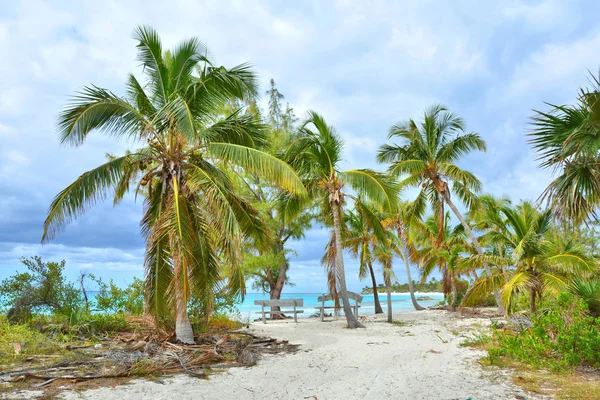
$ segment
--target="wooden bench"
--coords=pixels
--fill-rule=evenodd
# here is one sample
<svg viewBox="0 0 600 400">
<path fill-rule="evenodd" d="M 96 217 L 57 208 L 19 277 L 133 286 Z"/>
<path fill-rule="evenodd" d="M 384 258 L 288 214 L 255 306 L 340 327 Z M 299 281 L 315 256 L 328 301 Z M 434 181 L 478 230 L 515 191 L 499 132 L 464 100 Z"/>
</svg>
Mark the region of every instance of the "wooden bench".
<svg viewBox="0 0 600 400">
<path fill-rule="evenodd" d="M 270 314 L 271 316 L 275 314 L 279 314 L 294 313 L 294 322 L 298 323 L 297 322 L 297 314 L 305 312 L 302 310 L 297 310 L 297 307 L 303 307 L 303 299 L 285 299 L 283 300 L 255 300 L 254 303 L 256 305 L 260 305 L 262 309 L 261 311 L 257 312 L 257 314 L 262 314 L 262 320 L 266 325 L 266 318 L 265 314 Z M 273 311 L 271 307 L 293 307 L 293 310 L 287 310 Z M 271 310 L 265 311 L 265 307 L 271 308 Z"/>
<path fill-rule="evenodd" d="M 320 310 L 320 315 L 321 321 L 324 321 L 324 315 L 325 309 L 331 309 L 335 308 L 335 305 L 327 306 L 326 307 L 325 302 L 334 301 L 333 295 L 329 294 L 325 294 L 318 297 L 318 301 L 321 302 L 321 306 L 315 307 L 315 308 Z M 354 311 L 354 315 L 358 318 L 358 308 L 361 307 L 361 303 L 363 299 L 362 295 L 352 292 L 347 292 L 348 298 L 350 300 L 354 300 L 355 302 L 354 307 L 353 305 Z M 340 297 L 340 302 L 342 301 Z"/>
</svg>

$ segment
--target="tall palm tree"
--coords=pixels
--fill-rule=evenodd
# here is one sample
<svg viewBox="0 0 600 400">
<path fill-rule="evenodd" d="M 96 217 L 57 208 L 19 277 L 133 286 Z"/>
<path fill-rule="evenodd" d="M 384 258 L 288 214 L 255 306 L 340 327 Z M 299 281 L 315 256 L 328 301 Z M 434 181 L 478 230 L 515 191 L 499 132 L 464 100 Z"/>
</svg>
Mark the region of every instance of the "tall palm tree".
<svg viewBox="0 0 600 400">
<path fill-rule="evenodd" d="M 344 247 L 350 251 L 350 254 L 359 260 L 359 278 L 362 280 L 369 274 L 371 278 L 374 298 L 375 314 L 383 313 L 379 298 L 376 279 L 373 267 L 374 256 L 373 253 L 373 246 L 377 243 L 377 238 L 363 214 L 356 211 L 347 211 L 344 218 L 347 229 L 347 234 L 344 239 Z"/>
<path fill-rule="evenodd" d="M 442 278 L 444 295 L 453 309 L 456 308 L 458 295 L 457 282 L 461 274 L 465 271 L 459 267 L 458 263 L 465 255 L 469 253 L 471 247 L 466 238 L 463 226 L 459 225 L 452 227 L 450 224 L 450 214 L 447 212 L 442 230 L 442 238 L 439 237 L 439 219 L 432 216 L 425 221 L 414 225 L 413 236 L 418 237 L 416 253 L 420 261 L 420 265 L 422 281 L 425 282 L 435 268 L 438 268 L 442 274 Z"/>
<path fill-rule="evenodd" d="M 341 171 L 339 167 L 342 161 L 343 141 L 332 126 L 328 125 L 322 116 L 311 110 L 303 123 L 300 135 L 288 150 L 286 159 L 301 176 L 310 197 L 317 200 L 324 224 L 332 227 L 332 247 L 334 251 L 337 280 L 348 327 L 355 328 L 362 326 L 353 314 L 347 295 L 343 254 L 342 230 L 344 225 L 343 216 L 345 198 L 357 198 L 344 190 L 348 186 L 362 197 L 389 210 L 394 208 L 394 200 L 397 195 L 396 188 L 386 175 L 365 169 L 358 169 Z M 296 197 L 290 197 L 286 203 L 284 212 L 291 217 L 300 208 L 302 202 Z"/>
<path fill-rule="evenodd" d="M 502 271 L 498 270 L 495 274 L 480 278 L 468 291 L 463 301 L 464 305 L 469 305 L 494 290 L 502 289 L 502 297 L 507 310 L 511 311 L 515 295 L 527 291 L 530 297 L 530 311 L 532 315 L 536 313 L 536 301 L 546 291 L 553 293 L 568 289 L 573 277 L 582 277 L 593 273 L 597 267 L 594 259 L 580 246 L 569 239 L 557 235 L 552 225 L 552 210 L 540 212 L 530 203 L 525 202 L 515 207 L 506 206 L 501 209 L 507 229 L 497 234 L 496 241 L 502 240 L 510 251 L 501 256 L 492 254 L 476 255 L 464 260 L 463 264 L 478 265 L 482 262 L 506 266 L 511 277 L 505 281 Z"/>
<path fill-rule="evenodd" d="M 474 193 L 481 189 L 481 183 L 476 176 L 456 165 L 460 158 L 475 150 L 486 151 L 485 141 L 476 133 L 465 133 L 465 124 L 463 120 L 440 105 L 434 105 L 425 112 L 423 123 L 417 124 L 413 119 L 393 125 L 388 137 L 401 139 L 401 144 L 385 144 L 380 147 L 377 158 L 379 162 L 390 163 L 389 173 L 394 176 L 404 176 L 403 186 L 421 188 L 414 203 L 416 208 L 424 210 L 426 202 L 430 204 L 437 218 L 442 222 L 444 217 L 444 204 L 448 205 L 464 227 L 466 233 L 472 242 L 478 254 L 483 254 L 483 250 L 467 222 L 451 199 L 451 194 L 455 195 L 468 207 L 472 206 L 477 199 Z M 502 310 L 502 300 L 499 293 L 495 293 L 498 308 Z M 484 265 L 487 274 L 492 275 L 489 266 Z"/>
<path fill-rule="evenodd" d="M 393 270 L 393 259 L 397 256 L 402 256 L 402 253 L 399 248 L 397 242 L 397 238 L 390 232 L 388 232 L 387 239 L 378 241 L 374 249 L 374 255 L 376 259 L 383 266 L 383 276 L 387 294 L 387 321 L 391 324 L 393 320 L 392 299 L 391 288 L 392 282 L 396 282 L 397 278 Z"/>
<path fill-rule="evenodd" d="M 479 240 L 487 251 L 488 254 L 495 255 L 502 257 L 509 249 L 506 248 L 506 243 L 503 235 L 508 228 L 504 214 L 500 211 L 505 207 L 511 207 L 512 203 L 510 199 L 494 196 L 489 194 L 485 194 L 478 197 L 478 201 L 475 207 L 472 208 L 468 216 L 473 228 L 483 233 Z M 500 272 L 506 276 L 503 265 L 498 265 Z"/>
<path fill-rule="evenodd" d="M 187 343 L 195 342 L 187 313 L 187 305 L 191 294 L 208 300 L 224 277 L 222 267 L 228 265 L 227 278 L 231 290 L 243 293 L 243 278 L 238 267 L 242 240 L 249 235 L 259 242 L 264 239 L 265 227 L 254 208 L 233 190 L 233 184 L 218 163 L 231 163 L 272 180 L 294 193 L 301 194 L 305 191 L 299 178 L 287 164 L 255 148 L 257 144 L 264 142 L 263 126 L 256 120 L 237 112 L 222 118 L 218 114 L 227 102 L 253 95 L 256 91 L 255 76 L 248 65 L 244 64 L 229 69 L 217 66 L 207 56 L 207 48 L 195 38 L 184 41 L 171 51 L 164 51 L 158 34 L 150 27 L 138 27 L 134 33 L 145 80 L 140 82 L 133 74 L 128 77 L 125 97 L 118 96 L 108 90 L 93 86 L 84 87 L 59 116 L 60 143 L 80 146 L 92 131 L 103 132 L 116 139 L 133 139 L 142 146 L 139 150 L 111 159 L 106 163 L 83 174 L 53 199 L 44 225 L 43 242 L 49 241 L 70 222 L 83 214 L 87 209 L 112 194 L 117 205 L 128 192 L 142 193 L 145 197 L 141 231 L 146 240 L 145 266 L 147 310 L 160 319 L 172 316 L 171 307 L 174 302 L 177 340 Z"/>
<path fill-rule="evenodd" d="M 591 88 L 581 88 L 576 105 L 560 105 L 549 104 L 550 110 L 546 112 L 536 111 L 532 123 L 532 130 L 529 135 L 532 146 L 538 153 L 538 158 L 541 162 L 540 166 L 560 173 L 550 184 L 541 196 L 541 200 L 546 200 L 552 207 L 557 216 L 567 218 L 579 223 L 597 216 L 597 209 L 600 203 L 600 71 L 598 76 L 591 75 Z"/>
<path fill-rule="evenodd" d="M 414 222 L 419 220 L 420 216 L 414 213 L 417 211 L 412 207 L 412 203 L 402 202 L 399 197 L 397 198 L 398 204 L 396 212 L 388 215 L 382 222 L 382 224 L 385 228 L 395 230 L 398 239 L 402 253 L 402 257 L 405 262 L 405 270 L 408 282 L 410 295 L 413 306 L 417 311 L 425 310 L 425 308 L 418 304 L 414 291 L 414 287 L 411 275 L 410 264 L 411 254 L 410 256 L 411 242 L 408 234 L 409 228 Z"/>
</svg>

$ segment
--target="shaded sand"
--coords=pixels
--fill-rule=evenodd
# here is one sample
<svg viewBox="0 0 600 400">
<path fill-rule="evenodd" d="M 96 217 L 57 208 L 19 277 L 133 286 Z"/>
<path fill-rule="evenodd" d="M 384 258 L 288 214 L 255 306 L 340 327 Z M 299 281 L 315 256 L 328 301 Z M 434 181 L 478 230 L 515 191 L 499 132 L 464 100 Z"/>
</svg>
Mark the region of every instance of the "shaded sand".
<svg viewBox="0 0 600 400">
<path fill-rule="evenodd" d="M 298 324 L 288 321 L 278 321 L 252 324 L 249 330 L 256 334 L 285 339 L 294 344 L 300 344 L 300 350 L 294 354 L 265 355 L 256 366 L 248 368 L 232 368 L 225 372 L 211 376 L 209 380 L 202 380 L 182 375 L 166 378 L 161 382 L 152 382 L 139 379 L 115 388 L 104 388 L 80 392 L 65 392 L 60 395 L 65 399 L 222 399 L 316 399 L 320 400 L 341 399 L 521 399 L 533 397 L 511 383 L 507 373 L 481 368 L 476 361 L 483 353 L 458 346 L 471 331 L 491 324 L 489 319 L 460 318 L 457 314 L 444 311 L 430 310 L 421 312 L 406 312 L 395 314 L 395 320 L 405 324 L 390 325 L 384 322 L 385 317 L 370 316 L 363 320 L 366 329 L 348 330 L 343 319 L 322 323 L 317 319 L 301 320 Z"/>
</svg>

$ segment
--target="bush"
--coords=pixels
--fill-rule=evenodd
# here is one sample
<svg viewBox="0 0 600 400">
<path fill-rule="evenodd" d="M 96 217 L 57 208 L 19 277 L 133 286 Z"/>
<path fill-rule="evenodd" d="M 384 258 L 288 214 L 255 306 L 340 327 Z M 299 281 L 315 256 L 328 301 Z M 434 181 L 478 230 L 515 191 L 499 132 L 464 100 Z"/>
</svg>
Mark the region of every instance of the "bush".
<svg viewBox="0 0 600 400">
<path fill-rule="evenodd" d="M 100 311 L 129 314 L 130 315 L 142 315 L 144 312 L 144 282 L 138 278 L 134 278 L 133 282 L 124 289 L 122 289 L 115 285 L 112 279 L 107 284 L 100 280 L 96 280 L 99 290 L 95 297 L 95 307 Z"/>
<path fill-rule="evenodd" d="M 61 347 L 51 341 L 46 335 L 27 325 L 23 324 L 10 324 L 5 317 L 0 316 L 0 360 L 6 362 L 19 357 L 15 351 L 15 344 L 20 347 L 20 355 L 23 356 L 34 354 L 53 354 L 61 351 Z"/>
<path fill-rule="evenodd" d="M 241 302 L 241 298 L 227 290 L 223 290 L 214 297 L 211 314 L 211 320 L 220 318 L 229 320 L 233 317 L 238 316 L 239 312 L 236 306 Z M 198 297 L 192 297 L 188 307 L 188 314 L 192 324 L 195 329 L 206 330 L 206 318 L 208 305 Z"/>
<path fill-rule="evenodd" d="M 594 367 L 600 367 L 600 319 L 589 315 L 586 302 L 567 293 L 563 293 L 558 296 L 556 308 L 532 320 L 533 327 L 516 334 L 500 331 L 494 332 L 494 339 L 498 345 L 488 351 L 489 360 L 493 364 L 502 358 L 516 360 L 537 367 L 547 367 L 555 370 L 583 365 Z"/>
<path fill-rule="evenodd" d="M 0 309 L 7 311 L 7 319 L 12 322 L 23 322 L 29 319 L 33 313 L 52 313 L 69 317 L 85 305 L 81 293 L 72 283 L 67 281 L 63 274 L 65 266 L 65 261 L 57 262 L 43 262 L 40 257 L 34 256 L 29 259 L 21 258 L 22 263 L 26 266 L 28 271 L 23 273 L 18 273 L 0 282 Z"/>
</svg>

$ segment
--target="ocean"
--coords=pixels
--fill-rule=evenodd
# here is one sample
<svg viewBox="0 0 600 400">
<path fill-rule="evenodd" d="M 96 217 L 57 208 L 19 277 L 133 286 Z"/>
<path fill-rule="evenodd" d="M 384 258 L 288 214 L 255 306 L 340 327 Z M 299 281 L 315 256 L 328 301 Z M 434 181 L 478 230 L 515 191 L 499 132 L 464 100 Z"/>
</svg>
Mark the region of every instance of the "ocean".
<svg viewBox="0 0 600 400">
<path fill-rule="evenodd" d="M 261 293 L 247 293 L 245 299 L 237 308 L 243 321 L 254 320 L 260 315 L 257 312 L 261 311 L 261 307 L 254 305 L 254 300 L 268 300 L 270 295 Z M 300 318 L 307 318 L 313 315 L 319 310 L 314 308 L 321 305 L 316 299 L 323 294 L 316 293 L 282 293 L 281 299 L 304 299 L 304 306 L 297 308 L 305 311 L 297 316 Z M 392 294 L 392 309 L 395 312 L 408 311 L 414 310 L 409 293 Z M 417 298 L 426 296 L 434 300 L 422 300 L 418 303 L 424 307 L 437 305 L 443 298 L 443 294 L 439 293 L 425 293 L 421 294 L 415 294 Z M 367 295 L 363 295 L 363 300 L 358 314 L 374 314 L 374 298 L 372 294 Z M 380 303 L 385 313 L 387 311 L 387 294 L 379 294 Z M 353 299 L 350 304 L 354 304 Z"/>
<path fill-rule="evenodd" d="M 266 293 L 247 293 L 243 302 L 236 307 L 239 315 L 232 316 L 243 321 L 253 320 L 258 318 L 258 313 L 262 307 L 254 305 L 254 300 L 268 300 L 270 296 Z M 307 318 L 313 315 L 318 311 L 315 307 L 321 306 L 317 299 L 322 293 L 282 293 L 281 299 L 304 299 L 304 307 L 297 308 L 305 311 L 297 316 L 300 318 Z M 392 308 L 394 312 L 410 311 L 414 309 L 408 293 L 397 293 L 392 295 Z M 434 300 L 419 300 L 419 304 L 425 307 L 437 305 L 443 298 L 443 294 L 439 293 L 417 293 L 415 297 L 428 297 Z M 372 294 L 363 295 L 363 300 L 358 314 L 374 314 L 374 299 Z M 384 311 L 387 312 L 387 296 L 385 293 L 379 295 L 381 305 Z M 97 291 L 88 291 L 88 296 L 92 302 L 97 292 Z M 354 304 L 353 299 L 350 304 Z M 326 312 L 331 312 L 331 309 Z"/>
</svg>

